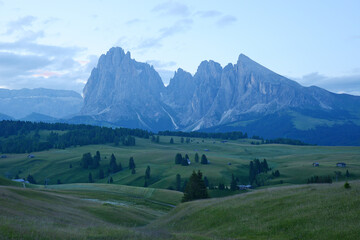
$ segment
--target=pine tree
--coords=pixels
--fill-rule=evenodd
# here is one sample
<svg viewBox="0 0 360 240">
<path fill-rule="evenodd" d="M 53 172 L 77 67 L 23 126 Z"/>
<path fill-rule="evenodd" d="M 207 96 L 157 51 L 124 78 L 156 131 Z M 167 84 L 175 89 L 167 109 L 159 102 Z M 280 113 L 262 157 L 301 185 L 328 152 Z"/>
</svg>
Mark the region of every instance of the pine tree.
<svg viewBox="0 0 360 240">
<path fill-rule="evenodd" d="M 208 162 L 207 158 L 205 154 L 203 154 L 201 158 L 201 164 L 208 164 Z"/>
<path fill-rule="evenodd" d="M 181 190 L 181 176 L 182 175 L 178 174 L 176 176 L 176 190 L 179 191 Z"/>
<path fill-rule="evenodd" d="M 136 165 L 135 164 L 134 159 L 135 158 L 131 157 L 129 159 L 129 169 L 135 169 Z"/>
<path fill-rule="evenodd" d="M 350 174 L 348 170 L 346 170 L 346 176 L 347 178 L 350 177 Z"/>
<path fill-rule="evenodd" d="M 182 202 L 191 201 L 197 199 L 201 199 L 208 198 L 207 188 L 206 187 L 203 179 L 202 178 L 202 174 L 199 170 L 197 174 L 194 170 L 192 174 L 193 175 L 191 175 L 184 191 L 184 195 L 182 199 Z"/>
<path fill-rule="evenodd" d="M 172 137 L 170 140 L 170 144 L 174 144 L 174 141 Z"/>
<path fill-rule="evenodd" d="M 118 166 L 116 162 L 116 159 L 113 153 L 111 156 L 111 157 L 110 161 L 109 166 L 110 173 L 116 173 L 118 170 Z"/>
<path fill-rule="evenodd" d="M 147 179 L 146 181 L 145 179 L 144 186 L 144 187 L 148 187 Z"/>
<path fill-rule="evenodd" d="M 181 137 L 181 143 L 184 143 L 184 137 Z"/>
<path fill-rule="evenodd" d="M 197 152 L 195 155 L 195 162 L 198 163 L 199 161 L 199 156 Z"/>
<path fill-rule="evenodd" d="M 159 143 L 160 141 L 160 137 L 158 136 L 156 136 L 156 143 Z"/>
<path fill-rule="evenodd" d="M 112 183 L 113 183 L 113 178 L 111 176 L 109 182 Z"/>
<path fill-rule="evenodd" d="M 183 160 L 181 153 L 177 153 L 175 157 L 175 164 L 181 164 L 182 162 L 182 158 Z"/>
<path fill-rule="evenodd" d="M 181 163 L 182 166 L 188 166 L 189 165 L 188 160 L 189 158 L 187 154 L 186 154 L 182 160 Z"/>
<path fill-rule="evenodd" d="M 150 177 L 150 170 L 151 172 L 150 167 L 151 166 L 147 166 L 145 173 L 145 179 L 149 179 Z"/>
</svg>

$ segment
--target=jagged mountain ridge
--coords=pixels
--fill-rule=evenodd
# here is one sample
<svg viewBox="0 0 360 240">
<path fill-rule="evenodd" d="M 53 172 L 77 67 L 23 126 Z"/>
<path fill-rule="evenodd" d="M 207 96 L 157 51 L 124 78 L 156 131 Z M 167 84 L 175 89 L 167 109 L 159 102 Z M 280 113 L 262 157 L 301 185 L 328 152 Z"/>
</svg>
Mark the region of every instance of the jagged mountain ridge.
<svg viewBox="0 0 360 240">
<path fill-rule="evenodd" d="M 341 125 L 345 123 L 360 125 L 360 97 L 343 94 L 335 94 L 317 87 L 305 87 L 266 68 L 241 53 L 236 64 L 229 64 L 223 68 L 220 64 L 213 61 L 203 61 L 199 66 L 194 76 L 181 69 L 177 69 L 167 88 L 163 85 L 161 79 L 153 67 L 148 64 L 137 62 L 120 48 L 111 48 L 106 55 L 101 55 L 97 67 L 93 70 L 84 90 L 84 106 L 81 114 L 91 116 L 97 120 L 111 122 L 120 126 L 145 128 L 153 131 L 164 130 L 183 130 L 188 131 L 212 129 L 216 131 L 231 130 L 239 130 L 246 131 L 248 126 L 255 126 L 256 121 L 263 121 L 265 116 L 286 115 L 288 123 L 282 125 L 291 126 L 286 129 L 279 129 L 279 136 L 275 132 L 269 133 L 267 137 L 296 137 L 297 132 L 315 129 L 319 126 L 331 127 L 335 124 Z M 263 135 L 255 129 L 256 134 Z"/>
<path fill-rule="evenodd" d="M 18 119 L 24 118 L 32 113 L 36 113 L 48 116 L 54 118 L 64 118 L 71 115 L 78 114 L 82 108 L 83 102 L 82 96 L 78 92 L 67 90 L 57 90 L 41 88 L 36 88 L 34 89 L 22 89 L 18 90 L 0 89 L 0 113 L 5 114 L 13 118 Z"/>
</svg>

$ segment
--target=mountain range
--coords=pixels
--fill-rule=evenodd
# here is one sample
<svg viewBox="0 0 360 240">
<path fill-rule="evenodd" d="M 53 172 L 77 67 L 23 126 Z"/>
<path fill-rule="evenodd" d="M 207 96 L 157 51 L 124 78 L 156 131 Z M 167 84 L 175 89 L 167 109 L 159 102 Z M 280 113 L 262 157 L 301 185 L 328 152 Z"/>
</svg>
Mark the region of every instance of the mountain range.
<svg viewBox="0 0 360 240">
<path fill-rule="evenodd" d="M 0 89 L 0 119 L 6 120 L 11 119 L 18 119 L 31 121 L 37 119 L 44 121 L 47 121 L 51 119 L 67 118 L 80 112 L 83 104 L 83 99 L 81 95 L 75 91 L 63 90 L 56 90 L 40 88 L 34 89 L 22 89 L 18 90 Z"/>
<path fill-rule="evenodd" d="M 164 86 L 161 78 L 152 65 L 133 60 L 130 54 L 119 47 L 114 47 L 100 57 L 97 65 L 92 71 L 83 92 L 84 97 L 73 91 L 42 89 L 0 90 L 0 119 L 17 119 L 31 121 L 82 123 L 115 127 L 141 128 L 156 132 L 164 130 L 179 131 L 196 131 L 217 132 L 240 131 L 246 132 L 251 136 L 255 135 L 269 139 L 280 138 L 289 138 L 298 139 L 311 144 L 330 145 L 360 145 L 360 97 L 346 94 L 336 94 L 315 86 L 305 87 L 262 66 L 241 53 L 235 65 L 230 63 L 224 67 L 212 60 L 201 62 L 194 76 L 180 67 L 175 73 L 168 86 Z"/>
<path fill-rule="evenodd" d="M 80 115 L 89 116 L 96 121 L 103 121 L 112 123 L 118 126 L 147 129 L 152 131 L 167 130 L 196 131 L 245 131 L 252 135 L 258 135 L 268 138 L 282 137 L 299 139 L 311 143 L 333 145 L 360 145 L 360 97 L 344 94 L 335 94 L 315 86 L 305 87 L 264 67 L 241 53 L 236 64 L 229 64 L 223 67 L 218 63 L 211 60 L 201 62 L 194 76 L 180 68 L 176 71 L 168 86 L 164 86 L 160 77 L 152 65 L 135 61 L 131 56 L 129 52 L 125 53 L 121 47 L 111 48 L 106 54 L 101 56 L 96 67 L 92 71 L 84 90 L 84 104 Z"/>
</svg>

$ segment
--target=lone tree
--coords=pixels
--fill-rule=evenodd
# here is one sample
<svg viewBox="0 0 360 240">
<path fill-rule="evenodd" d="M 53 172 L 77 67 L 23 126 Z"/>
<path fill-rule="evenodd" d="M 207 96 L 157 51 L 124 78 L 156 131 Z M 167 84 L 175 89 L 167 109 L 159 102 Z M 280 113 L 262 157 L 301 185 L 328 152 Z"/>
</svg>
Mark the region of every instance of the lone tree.
<svg viewBox="0 0 360 240">
<path fill-rule="evenodd" d="M 170 144 L 174 144 L 174 141 L 172 137 L 170 140 Z"/>
<path fill-rule="evenodd" d="M 116 159 L 113 153 L 111 156 L 111 157 L 109 165 L 109 169 L 111 173 L 116 173 L 118 170 L 118 166 L 116 162 Z"/>
<path fill-rule="evenodd" d="M 199 161 L 199 156 L 197 152 L 195 155 L 195 162 L 198 163 Z"/>
<path fill-rule="evenodd" d="M 208 164 L 208 160 L 205 154 L 203 154 L 201 158 L 201 164 Z"/>
<path fill-rule="evenodd" d="M 145 179 L 150 179 L 150 173 L 151 169 L 150 171 L 150 166 L 147 166 L 145 173 Z"/>
<path fill-rule="evenodd" d="M 136 165 L 135 164 L 134 159 L 135 158 L 131 157 L 129 159 L 129 169 L 135 169 Z"/>
<path fill-rule="evenodd" d="M 194 170 L 193 172 L 189 179 L 184 191 L 184 195 L 182 199 L 182 202 L 192 201 L 193 200 L 200 199 L 204 199 L 209 197 L 208 194 L 204 181 L 202 178 L 202 174 L 199 169 L 198 173 L 197 174 Z"/>
<path fill-rule="evenodd" d="M 183 159 L 181 153 L 177 153 L 175 157 L 175 164 L 181 164 Z"/>
</svg>

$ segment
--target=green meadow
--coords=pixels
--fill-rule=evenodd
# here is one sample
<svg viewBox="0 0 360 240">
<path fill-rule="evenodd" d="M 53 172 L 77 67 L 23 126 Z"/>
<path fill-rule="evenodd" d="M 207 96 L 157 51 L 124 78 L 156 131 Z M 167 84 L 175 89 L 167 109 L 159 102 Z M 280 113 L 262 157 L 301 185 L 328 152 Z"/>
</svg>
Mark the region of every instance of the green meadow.
<svg viewBox="0 0 360 240">
<path fill-rule="evenodd" d="M 210 184 L 216 186 L 220 183 L 230 184 L 232 174 L 239 179 L 239 184 L 248 184 L 249 162 L 257 158 L 261 160 L 265 158 L 272 170 L 279 170 L 281 175 L 277 178 L 269 179 L 265 185 L 292 184 L 307 184 L 307 179 L 315 175 L 322 176 L 330 176 L 335 179 L 335 171 L 340 171 L 342 176 L 338 177 L 339 181 L 360 179 L 360 147 L 295 146 L 291 145 L 272 144 L 252 145 L 250 140 L 245 139 L 234 141 L 228 141 L 224 143 L 217 139 L 192 139 L 191 144 L 180 143 L 180 137 L 174 137 L 174 144 L 170 144 L 170 137 L 160 136 L 160 143 L 154 143 L 147 139 L 136 138 L 136 146 L 93 145 L 67 148 L 63 150 L 59 149 L 32 153 L 36 157 L 28 158 L 28 154 L 7 154 L 7 158 L 0 159 L 0 172 L 2 176 L 26 178 L 29 174 L 33 175 L 38 184 L 44 184 L 46 178 L 50 184 L 56 184 L 58 180 L 62 183 L 87 183 L 90 172 L 96 183 L 106 183 L 110 176 L 100 180 L 98 176 L 99 169 L 84 169 L 79 165 L 83 154 L 89 152 L 93 155 L 99 150 L 101 154 L 100 166 L 104 171 L 106 176 L 112 152 L 115 156 L 118 164 L 121 163 L 123 170 L 111 175 L 115 184 L 143 187 L 146 167 L 150 166 L 151 176 L 147 183 L 149 187 L 162 189 L 175 188 L 176 180 L 176 174 L 180 174 L 183 181 L 188 178 L 193 170 L 201 170 L 208 179 Z M 175 165 L 174 161 L 176 153 L 188 154 L 191 161 L 190 166 Z M 194 161 L 195 152 L 200 155 L 205 154 L 210 162 L 207 166 Z M 132 174 L 128 168 L 128 164 L 130 156 L 134 157 L 136 168 L 136 174 Z M 336 162 L 346 162 L 347 168 L 336 167 Z M 311 166 L 313 162 L 317 162 L 321 165 L 317 167 Z M 349 177 L 344 176 L 347 170 L 351 173 Z"/>
<path fill-rule="evenodd" d="M 298 185 L 266 188 L 223 198 L 215 198 L 184 203 L 180 203 L 181 193 L 174 191 L 106 184 L 68 184 L 43 187 L 27 188 L 8 186 L 0 186 L 0 239 L 187 239 L 312 239 L 358 239 L 360 232 L 360 181 L 350 181 L 351 189 L 345 189 L 343 183 Z"/>
<path fill-rule="evenodd" d="M 33 175 L 38 184 L 20 184 L 0 176 L 0 239 L 255 239 L 357 239 L 360 233 L 360 147 L 295 146 L 291 145 L 269 144 L 254 145 L 250 142 L 257 140 L 244 139 L 224 142 L 218 139 L 194 139 L 189 143 L 181 143 L 179 137 L 173 137 L 175 144 L 170 144 L 170 137 L 160 136 L 160 143 L 154 143 L 147 139 L 136 138 L 136 146 L 115 146 L 111 144 L 82 146 L 31 153 L 35 158 L 28 158 L 28 154 L 6 154 L 6 158 L 0 158 L 0 172 L 1 176 L 26 178 L 28 174 Z M 183 182 L 188 179 L 193 170 L 200 170 L 208 179 L 210 184 L 216 186 L 221 182 L 229 187 L 232 174 L 239 179 L 239 184 L 248 184 L 249 162 L 255 159 L 266 159 L 272 171 L 280 170 L 280 177 L 268 179 L 262 187 L 244 191 L 231 191 L 209 190 L 211 198 L 181 204 L 183 193 L 169 189 L 176 188 L 176 174 L 180 174 Z M 121 163 L 123 170 L 102 179 L 97 178 L 99 169 L 84 169 L 79 165 L 83 154 L 89 152 L 93 155 L 99 150 L 101 154 L 100 167 L 107 173 L 111 154 L 115 155 L 117 163 Z M 307 184 L 307 179 L 315 175 L 320 176 L 332 176 L 333 184 Z M 188 166 L 175 165 L 176 153 L 188 154 L 192 163 Z M 195 153 L 206 155 L 211 164 L 203 165 L 194 161 Z M 131 156 L 135 159 L 136 173 L 132 174 L 128 167 L 128 161 Z M 148 165 L 151 169 L 148 187 L 144 187 L 144 175 Z M 336 162 L 346 162 L 347 168 L 336 167 Z M 92 173 L 95 183 L 88 183 L 88 173 Z M 344 189 L 344 181 L 349 181 L 351 189 Z M 342 172 L 336 183 L 335 171 Z M 114 179 L 112 184 L 106 183 L 110 176 Z M 313 162 L 319 162 L 319 167 L 312 167 Z M 44 185 L 45 178 L 49 180 L 49 185 Z M 346 169 L 351 174 L 346 177 Z"/>
</svg>

